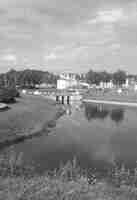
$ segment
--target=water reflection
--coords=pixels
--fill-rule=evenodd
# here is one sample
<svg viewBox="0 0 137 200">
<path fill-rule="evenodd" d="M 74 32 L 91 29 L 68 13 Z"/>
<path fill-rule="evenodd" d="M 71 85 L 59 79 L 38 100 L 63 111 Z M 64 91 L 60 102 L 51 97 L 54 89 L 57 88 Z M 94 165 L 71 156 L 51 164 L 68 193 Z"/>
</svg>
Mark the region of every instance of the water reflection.
<svg viewBox="0 0 137 200">
<path fill-rule="evenodd" d="M 111 136 L 110 141 L 111 152 L 113 152 L 114 158 L 115 163 L 120 166 L 123 164 L 128 168 L 132 169 L 136 167 L 137 153 L 136 155 L 137 149 L 137 140 L 136 129 L 132 129 L 132 130 L 129 135 L 129 133 L 128 129 L 126 130 L 120 130 L 120 131 L 116 133 Z"/>
<path fill-rule="evenodd" d="M 120 108 L 119 109 L 117 108 L 118 109 L 113 109 L 110 114 L 111 119 L 117 123 L 121 122 L 122 120 L 123 122 L 124 116 L 124 110 Z"/>
<path fill-rule="evenodd" d="M 66 109 L 66 114 L 68 115 L 72 115 L 72 109 L 69 105 Z"/>
<path fill-rule="evenodd" d="M 54 135 L 49 133 L 48 138 L 46 134 L 44 134 L 40 137 L 36 137 L 18 144 L 14 145 L 16 153 L 23 152 L 24 156 L 25 164 L 31 165 L 32 161 L 36 166 L 37 170 L 42 173 L 46 170 L 51 170 L 59 167 L 61 162 L 65 163 L 69 160 L 73 160 L 74 157 L 76 157 L 81 168 L 90 170 L 91 169 L 101 174 L 107 173 L 108 169 L 111 169 L 115 163 L 120 166 L 124 163 L 125 167 L 132 169 L 135 167 L 137 158 L 137 128 L 136 124 L 137 114 L 137 109 L 133 109 L 125 107 L 111 106 L 113 105 L 82 104 L 80 105 L 75 103 L 74 105 L 65 106 L 66 111 L 66 115 L 63 116 L 58 120 Z M 37 162 L 39 164 L 37 167 Z"/>
<path fill-rule="evenodd" d="M 102 120 L 108 117 L 108 115 L 111 119 L 111 120 L 116 122 L 117 123 L 123 121 L 124 117 L 124 110 L 121 108 L 115 108 L 111 109 L 113 108 L 109 109 L 111 108 L 107 107 L 109 108 L 105 107 L 107 106 L 101 105 L 85 104 L 85 109 L 84 107 L 85 111 L 84 109 L 85 113 L 85 116 L 88 121 L 91 121 L 93 119 L 102 119 Z"/>
<path fill-rule="evenodd" d="M 101 104 L 100 106 L 89 104 L 85 104 L 85 116 L 87 119 L 89 121 L 93 119 L 100 118 L 98 119 L 103 119 L 107 117 L 109 113 L 108 110 L 104 109 Z"/>
</svg>

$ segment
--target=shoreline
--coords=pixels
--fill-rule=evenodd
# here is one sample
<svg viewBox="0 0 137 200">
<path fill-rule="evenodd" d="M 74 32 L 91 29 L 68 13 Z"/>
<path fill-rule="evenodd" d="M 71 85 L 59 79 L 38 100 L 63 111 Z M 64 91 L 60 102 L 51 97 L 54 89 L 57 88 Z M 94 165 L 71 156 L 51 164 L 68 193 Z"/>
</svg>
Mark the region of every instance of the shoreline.
<svg viewBox="0 0 137 200">
<path fill-rule="evenodd" d="M 118 105 L 132 107 L 137 107 L 137 103 L 135 102 L 123 102 L 125 101 L 121 102 L 123 101 L 117 101 L 107 100 L 103 100 L 99 99 L 101 100 L 95 99 L 83 99 L 82 102 L 89 103 L 104 104 L 114 105 Z"/>
<path fill-rule="evenodd" d="M 64 115 L 65 111 L 63 108 L 64 107 L 58 106 L 57 110 L 54 116 L 52 117 L 54 118 L 48 121 L 45 121 L 45 122 L 42 127 L 37 130 L 33 131 L 29 133 L 27 132 L 19 135 L 19 134 L 14 136 L 10 138 L 7 138 L 1 141 L 0 142 L 0 150 L 4 149 L 5 148 L 13 145 L 24 141 L 28 139 L 32 139 L 34 137 L 38 137 L 44 134 L 46 134 L 48 136 L 49 133 L 52 132 L 53 128 L 56 127 L 56 123 L 59 118 Z"/>
</svg>

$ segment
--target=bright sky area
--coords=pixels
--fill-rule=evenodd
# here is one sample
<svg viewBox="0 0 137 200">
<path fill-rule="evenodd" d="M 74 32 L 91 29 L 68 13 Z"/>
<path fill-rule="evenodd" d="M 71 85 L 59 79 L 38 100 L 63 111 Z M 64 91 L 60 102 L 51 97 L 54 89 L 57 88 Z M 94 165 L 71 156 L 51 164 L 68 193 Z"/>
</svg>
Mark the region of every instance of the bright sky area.
<svg viewBox="0 0 137 200">
<path fill-rule="evenodd" d="M 55 72 L 64 71 L 85 72 L 89 69 L 114 71 L 120 68 L 131 73 L 137 73 L 137 0 L 5 0 L 0 2 L 0 73 L 14 67 L 18 70 L 25 68 L 31 68 L 43 70 L 47 70 Z"/>
</svg>

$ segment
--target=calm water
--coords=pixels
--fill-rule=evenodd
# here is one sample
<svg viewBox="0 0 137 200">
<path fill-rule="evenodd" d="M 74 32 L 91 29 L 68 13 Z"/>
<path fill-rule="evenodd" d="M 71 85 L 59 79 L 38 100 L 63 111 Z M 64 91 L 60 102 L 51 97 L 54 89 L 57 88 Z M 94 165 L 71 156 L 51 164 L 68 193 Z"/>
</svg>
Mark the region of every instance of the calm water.
<svg viewBox="0 0 137 200">
<path fill-rule="evenodd" d="M 24 162 L 27 164 L 31 164 L 35 165 L 38 171 L 42 172 L 47 169 L 50 170 L 59 167 L 61 161 L 65 162 L 69 160 L 72 160 L 75 155 L 81 167 L 86 168 L 90 168 L 95 169 L 100 172 L 104 171 L 110 167 L 115 163 L 119 164 L 123 163 L 129 168 L 135 167 L 137 158 L 137 108 L 132 108 L 118 107 L 106 105 L 105 106 L 93 104 L 84 104 L 79 107 L 74 105 L 73 104 L 72 108 L 68 108 L 66 115 L 59 119 L 56 127 L 53 131 L 50 136 L 43 136 L 36 138 L 14 145 L 14 149 L 17 153 L 22 151 L 24 155 Z"/>
</svg>

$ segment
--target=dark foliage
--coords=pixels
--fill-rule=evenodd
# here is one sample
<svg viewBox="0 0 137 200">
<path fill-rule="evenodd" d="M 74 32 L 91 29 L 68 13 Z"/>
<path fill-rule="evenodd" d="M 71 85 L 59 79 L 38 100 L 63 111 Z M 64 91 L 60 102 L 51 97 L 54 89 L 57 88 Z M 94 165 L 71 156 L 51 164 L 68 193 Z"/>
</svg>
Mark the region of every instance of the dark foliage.
<svg viewBox="0 0 137 200">
<path fill-rule="evenodd" d="M 20 97 L 20 95 L 19 91 L 15 88 L 6 88 L 4 87 L 0 89 L 0 102 L 5 103 L 12 103 L 16 102 L 16 98 L 19 97 Z"/>
<path fill-rule="evenodd" d="M 112 80 L 114 84 L 119 86 L 125 83 L 127 77 L 128 77 L 124 71 L 120 70 L 117 71 L 112 74 L 113 73 L 109 73 L 105 71 L 100 72 L 96 72 L 92 70 L 90 70 L 86 75 L 86 79 L 88 83 L 93 84 L 100 85 L 98 84 L 102 81 L 103 82 L 110 82 L 108 81 Z"/>
<path fill-rule="evenodd" d="M 15 88 L 17 85 L 20 88 L 27 88 L 32 89 L 36 87 L 36 85 L 39 85 L 43 83 L 50 84 L 56 84 L 58 76 L 55 75 L 51 73 L 38 70 L 34 70 L 28 69 L 21 71 L 16 71 L 12 69 L 13 70 L 11 70 L 4 74 L 0 74 L 0 87 L 11 87 Z"/>
</svg>

